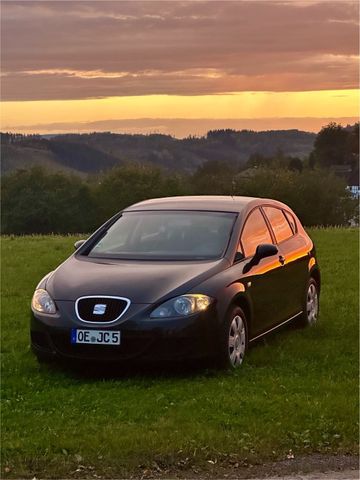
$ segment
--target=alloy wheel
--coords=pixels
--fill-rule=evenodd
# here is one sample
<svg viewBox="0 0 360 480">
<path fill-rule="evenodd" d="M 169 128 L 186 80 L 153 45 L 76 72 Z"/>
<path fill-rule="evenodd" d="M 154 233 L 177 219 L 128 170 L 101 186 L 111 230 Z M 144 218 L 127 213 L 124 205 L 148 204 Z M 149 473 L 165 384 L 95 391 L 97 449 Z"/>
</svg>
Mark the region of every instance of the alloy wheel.
<svg viewBox="0 0 360 480">
<path fill-rule="evenodd" d="M 314 283 L 310 283 L 309 288 L 308 286 L 307 299 L 306 305 L 307 311 L 307 320 L 309 325 L 313 325 L 316 323 L 318 315 L 319 305 L 318 298 L 318 294 L 316 286 Z"/>
<path fill-rule="evenodd" d="M 243 361 L 245 353 L 246 347 L 246 332 L 244 320 L 242 319 L 240 315 L 237 315 L 232 319 L 229 330 L 228 347 L 230 363 L 234 367 L 240 366 Z"/>
</svg>

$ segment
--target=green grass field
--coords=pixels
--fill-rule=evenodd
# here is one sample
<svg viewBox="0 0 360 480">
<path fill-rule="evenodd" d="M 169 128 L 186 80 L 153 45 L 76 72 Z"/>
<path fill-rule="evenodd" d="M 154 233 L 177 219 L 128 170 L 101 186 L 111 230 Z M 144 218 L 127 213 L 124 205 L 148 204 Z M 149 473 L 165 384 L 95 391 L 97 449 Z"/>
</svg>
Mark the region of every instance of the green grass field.
<svg viewBox="0 0 360 480">
<path fill-rule="evenodd" d="M 2 238 L 2 477 L 25 478 L 41 477 L 64 478 L 104 476 L 141 475 L 147 468 L 154 469 L 213 471 L 215 476 L 218 465 L 271 460 L 284 458 L 291 449 L 295 456 L 308 453 L 357 454 L 358 446 L 358 235 L 356 230 L 334 229 L 317 229 L 309 232 L 316 243 L 322 274 L 321 314 L 317 327 L 305 330 L 285 329 L 251 349 L 242 368 L 234 373 L 206 370 L 120 372 L 105 378 L 95 374 L 77 372 L 53 366 L 39 366 L 29 348 L 28 326 L 29 304 L 34 288 L 41 277 L 73 252 L 74 237 L 47 236 L 43 237 Z"/>
</svg>

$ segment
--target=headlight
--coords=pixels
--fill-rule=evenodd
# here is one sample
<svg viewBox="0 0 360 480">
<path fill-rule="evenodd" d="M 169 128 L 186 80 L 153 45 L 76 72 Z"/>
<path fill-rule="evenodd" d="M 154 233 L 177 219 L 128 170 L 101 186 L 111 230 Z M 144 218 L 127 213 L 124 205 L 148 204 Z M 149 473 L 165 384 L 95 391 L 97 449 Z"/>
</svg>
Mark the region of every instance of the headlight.
<svg viewBox="0 0 360 480">
<path fill-rule="evenodd" d="M 32 300 L 32 308 L 36 311 L 43 313 L 54 314 L 56 313 L 56 307 L 54 302 L 46 290 L 42 289 L 37 289 L 34 293 Z"/>
<path fill-rule="evenodd" d="M 206 310 L 213 300 L 212 298 L 205 295 L 199 294 L 187 294 L 172 299 L 167 301 L 155 309 L 150 315 L 151 318 L 183 317 Z"/>
</svg>

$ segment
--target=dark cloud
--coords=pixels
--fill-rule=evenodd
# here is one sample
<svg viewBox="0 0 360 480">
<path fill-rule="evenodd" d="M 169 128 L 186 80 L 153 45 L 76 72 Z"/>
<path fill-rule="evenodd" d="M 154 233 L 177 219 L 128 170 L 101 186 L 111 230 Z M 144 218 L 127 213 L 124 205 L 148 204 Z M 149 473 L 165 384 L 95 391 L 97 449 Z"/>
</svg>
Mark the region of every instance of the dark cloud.
<svg viewBox="0 0 360 480">
<path fill-rule="evenodd" d="M 65 99 L 120 95 L 138 95 L 156 93 L 199 94 L 251 90 L 289 91 L 346 88 L 356 88 L 358 84 L 358 2 L 347 0 L 323 2 L 283 1 L 211 1 L 181 2 L 119 1 L 2 2 L 2 94 L 4 100 Z"/>
</svg>

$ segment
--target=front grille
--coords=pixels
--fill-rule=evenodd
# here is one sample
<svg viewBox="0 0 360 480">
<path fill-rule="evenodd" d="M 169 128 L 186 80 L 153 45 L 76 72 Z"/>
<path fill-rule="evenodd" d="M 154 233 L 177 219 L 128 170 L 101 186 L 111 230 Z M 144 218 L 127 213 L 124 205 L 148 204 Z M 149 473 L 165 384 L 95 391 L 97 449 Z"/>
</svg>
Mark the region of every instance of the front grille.
<svg viewBox="0 0 360 480">
<path fill-rule="evenodd" d="M 86 322 L 101 323 L 107 323 L 115 321 L 123 315 L 130 305 L 130 300 L 120 297 L 98 297 L 92 296 L 90 297 L 82 297 L 77 300 L 75 306 L 77 315 L 79 319 Z"/>
</svg>

